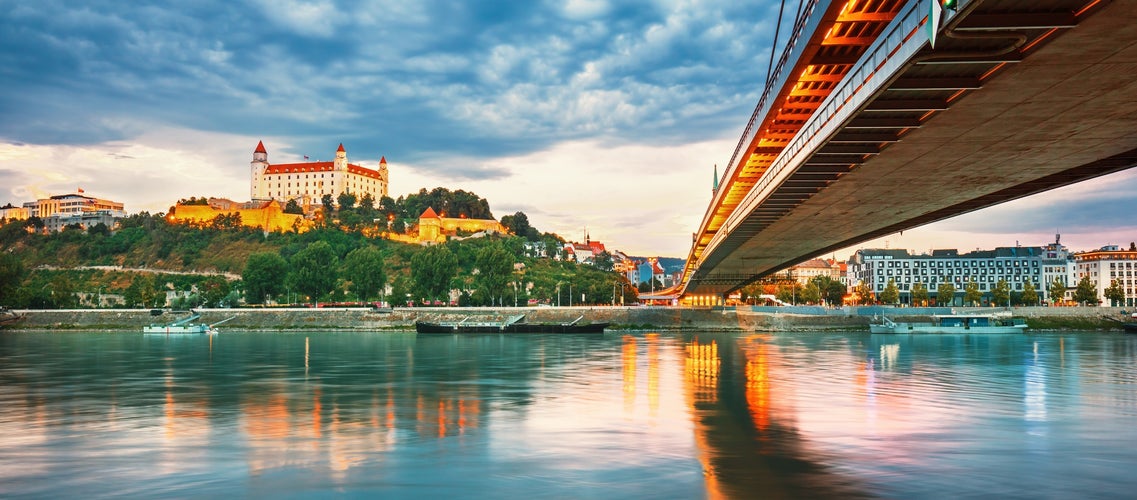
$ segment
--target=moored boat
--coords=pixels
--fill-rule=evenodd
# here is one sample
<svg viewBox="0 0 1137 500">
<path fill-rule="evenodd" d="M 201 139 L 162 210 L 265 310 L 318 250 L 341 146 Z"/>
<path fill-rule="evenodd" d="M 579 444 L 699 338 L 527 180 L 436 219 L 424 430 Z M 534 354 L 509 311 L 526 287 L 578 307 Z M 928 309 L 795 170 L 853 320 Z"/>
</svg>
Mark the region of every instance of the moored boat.
<svg viewBox="0 0 1137 500">
<path fill-rule="evenodd" d="M 201 316 L 201 314 L 191 310 L 189 316 L 167 324 L 152 324 L 143 327 L 143 333 L 148 334 L 215 334 L 219 333 L 215 326 L 235 318 L 235 316 L 213 324 L 192 323 Z"/>
<path fill-rule="evenodd" d="M 1001 317 L 991 314 L 976 314 L 974 315 L 943 315 L 933 316 L 931 322 L 896 322 L 887 317 L 882 316 L 880 322 L 870 324 L 870 332 L 891 334 L 904 333 L 929 333 L 933 334 L 970 333 L 992 334 L 1021 333 L 1028 327 L 1022 318 Z"/>
<path fill-rule="evenodd" d="M 564 323 L 529 323 L 524 321 L 525 315 L 518 315 L 501 322 L 471 322 L 466 319 L 456 322 L 437 322 L 415 321 L 416 333 L 423 334 L 603 334 L 609 323 L 581 323 L 582 315 L 572 322 Z"/>
<path fill-rule="evenodd" d="M 12 310 L 11 310 L 6 307 L 0 307 L 0 326 L 12 324 L 17 322 L 22 319 L 23 319 L 23 315 L 21 315 Z"/>
</svg>

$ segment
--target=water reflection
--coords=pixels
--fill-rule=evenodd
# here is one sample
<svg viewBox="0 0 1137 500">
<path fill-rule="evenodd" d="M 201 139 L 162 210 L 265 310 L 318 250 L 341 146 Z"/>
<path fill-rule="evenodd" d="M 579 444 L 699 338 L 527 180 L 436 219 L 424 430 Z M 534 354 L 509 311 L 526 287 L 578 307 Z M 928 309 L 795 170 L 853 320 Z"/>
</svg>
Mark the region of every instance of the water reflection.
<svg viewBox="0 0 1137 500">
<path fill-rule="evenodd" d="M 301 496 L 339 492 L 374 495 L 423 495 L 579 497 L 873 497 L 1127 495 L 1137 484 L 1130 471 L 1137 462 L 1136 442 L 1137 386 L 1135 337 L 1105 334 L 1006 336 L 889 336 L 818 334 L 636 334 L 593 337 L 417 337 L 412 334 L 232 334 L 213 337 L 145 337 L 135 334 L 3 334 L 0 345 L 0 489 L 7 496 L 62 496 L 80 490 L 91 496 Z"/>
</svg>

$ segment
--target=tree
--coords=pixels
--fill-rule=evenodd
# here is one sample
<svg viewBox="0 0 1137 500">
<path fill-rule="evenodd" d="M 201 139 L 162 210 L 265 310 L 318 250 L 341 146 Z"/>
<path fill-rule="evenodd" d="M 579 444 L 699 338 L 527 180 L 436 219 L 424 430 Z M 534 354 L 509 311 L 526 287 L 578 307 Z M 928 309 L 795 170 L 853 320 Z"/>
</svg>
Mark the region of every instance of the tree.
<svg viewBox="0 0 1137 500">
<path fill-rule="evenodd" d="M 19 285 L 24 280 L 25 269 L 20 259 L 16 256 L 10 253 L 4 252 L 0 252 L 0 305 L 13 305 Z"/>
<path fill-rule="evenodd" d="M 992 290 L 992 301 L 993 305 L 1000 306 L 1008 305 L 1010 298 L 1010 288 L 1008 282 L 1004 279 L 1000 279 Z"/>
<path fill-rule="evenodd" d="M 965 286 L 964 303 L 972 306 L 973 307 L 979 305 L 982 299 L 982 294 L 979 289 L 979 284 L 974 280 L 970 280 Z"/>
<path fill-rule="evenodd" d="M 283 210 L 283 213 L 293 214 L 298 215 L 303 215 L 303 210 L 302 208 L 295 199 L 290 199 L 286 204 Z"/>
<path fill-rule="evenodd" d="M 1097 294 L 1096 287 L 1087 274 L 1087 276 L 1082 277 L 1078 283 L 1073 297 L 1075 302 L 1082 305 L 1098 305 L 1100 300 Z"/>
<path fill-rule="evenodd" d="M 949 306 L 953 304 L 956 290 L 955 286 L 945 281 L 941 281 L 937 287 L 936 300 L 937 304 L 943 306 Z"/>
<path fill-rule="evenodd" d="M 383 289 L 386 283 L 386 276 L 383 265 L 383 258 L 381 252 L 373 246 L 365 246 L 351 251 L 346 255 L 344 263 L 344 276 L 351 281 L 351 289 L 361 300 L 366 301 L 375 296 Z"/>
<path fill-rule="evenodd" d="M 859 304 L 866 305 L 872 304 L 875 300 L 874 295 L 870 287 L 865 282 L 861 281 L 854 287 L 854 293 Z"/>
<path fill-rule="evenodd" d="M 1056 277 L 1049 287 L 1048 291 L 1051 304 L 1054 305 L 1064 301 L 1065 297 L 1066 287 L 1065 283 L 1061 279 Z"/>
<path fill-rule="evenodd" d="M 929 293 L 926 285 L 920 282 L 916 282 L 912 287 L 911 292 L 911 301 L 913 306 L 927 306 L 929 299 Z"/>
<path fill-rule="evenodd" d="M 593 265 L 598 269 L 605 271 L 612 271 L 614 264 L 611 254 L 606 251 L 602 251 L 593 258 Z"/>
<path fill-rule="evenodd" d="M 479 290 L 483 292 L 492 305 L 494 297 L 500 299 L 512 274 L 514 263 L 514 256 L 499 245 L 491 245 L 478 252 L 476 260 L 477 273 L 476 278 Z"/>
<path fill-rule="evenodd" d="M 793 305 L 797 303 L 798 299 L 800 298 L 797 293 L 797 288 L 796 283 L 791 283 L 788 285 L 779 285 L 778 289 L 775 296 L 781 302 Z"/>
<path fill-rule="evenodd" d="M 276 252 L 252 253 L 247 260 L 242 275 L 245 290 L 246 302 L 250 304 L 263 304 L 268 296 L 276 297 L 285 291 L 285 279 L 289 270 L 288 262 Z"/>
<path fill-rule="evenodd" d="M 215 307 L 221 304 L 221 303 L 230 292 L 230 284 L 223 276 L 208 276 L 199 286 L 199 291 L 203 300 L 203 305 L 210 307 Z"/>
<path fill-rule="evenodd" d="M 344 191 L 337 196 L 338 206 L 338 211 L 343 212 L 354 210 L 357 200 L 357 196 L 348 191 Z"/>
<path fill-rule="evenodd" d="M 335 270 L 338 266 L 338 259 L 330 244 L 323 240 L 310 243 L 302 250 L 293 255 L 289 262 L 292 268 L 287 280 L 291 288 L 296 290 L 306 295 L 314 302 L 334 289 L 337 279 Z"/>
<path fill-rule="evenodd" d="M 822 299 L 821 291 L 815 281 L 813 279 L 801 289 L 801 300 L 806 303 L 811 303 L 813 304 L 820 303 Z"/>
<path fill-rule="evenodd" d="M 1111 285 L 1104 290 L 1104 295 L 1106 299 L 1110 300 L 1111 306 L 1115 307 L 1124 304 L 1125 296 L 1125 292 L 1122 286 L 1118 280 L 1115 279 L 1111 281 Z"/>
<path fill-rule="evenodd" d="M 413 283 L 412 287 L 418 297 L 430 300 L 445 298 L 449 292 L 451 282 L 457 273 L 458 267 L 457 257 L 445 246 L 438 245 L 429 247 L 415 254 L 411 259 L 411 275 Z"/>
<path fill-rule="evenodd" d="M 810 281 L 817 286 L 820 295 L 820 299 L 825 301 L 829 305 L 833 306 L 842 305 L 846 289 L 845 285 L 838 281 L 827 275 L 820 275 L 815 277 Z"/>
<path fill-rule="evenodd" d="M 1038 305 L 1039 297 L 1035 287 L 1032 281 L 1027 281 L 1024 285 L 1021 295 L 1021 300 L 1022 304 L 1030 306 Z"/>
<path fill-rule="evenodd" d="M 895 282 L 894 279 L 890 278 L 885 288 L 881 293 L 879 298 L 882 303 L 896 305 L 899 301 L 899 291 Z"/>
</svg>

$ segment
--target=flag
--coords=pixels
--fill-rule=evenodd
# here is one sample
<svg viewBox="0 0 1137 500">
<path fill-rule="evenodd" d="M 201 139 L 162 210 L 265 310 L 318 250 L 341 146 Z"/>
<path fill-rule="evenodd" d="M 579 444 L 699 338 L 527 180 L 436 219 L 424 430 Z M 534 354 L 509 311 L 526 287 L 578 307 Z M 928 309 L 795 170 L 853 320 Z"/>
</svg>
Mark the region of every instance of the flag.
<svg viewBox="0 0 1137 500">
<path fill-rule="evenodd" d="M 77 191 L 79 193 L 84 193 L 84 190 L 82 188 L 78 188 Z"/>
<path fill-rule="evenodd" d="M 304 159 L 305 161 L 309 160 L 309 156 L 308 155 L 304 155 Z"/>
</svg>

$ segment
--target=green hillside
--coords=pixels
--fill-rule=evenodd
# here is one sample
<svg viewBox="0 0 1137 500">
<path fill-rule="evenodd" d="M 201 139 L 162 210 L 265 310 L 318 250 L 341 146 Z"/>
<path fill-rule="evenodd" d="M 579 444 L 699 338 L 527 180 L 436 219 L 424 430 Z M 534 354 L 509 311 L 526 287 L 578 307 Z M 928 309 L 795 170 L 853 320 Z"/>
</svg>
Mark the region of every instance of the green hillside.
<svg viewBox="0 0 1137 500">
<path fill-rule="evenodd" d="M 367 236 L 360 227 L 322 227 L 306 232 L 265 233 L 220 219 L 202 227 L 168 222 L 161 214 L 140 213 L 127 217 L 114 232 L 100 225 L 89 229 L 71 228 L 52 234 L 41 234 L 33 221 L 10 221 L 0 227 L 0 305 L 16 308 L 119 307 L 151 307 L 164 305 L 170 291 L 184 297 L 174 306 L 201 307 L 264 303 L 389 301 L 448 302 L 448 296 L 426 285 L 432 279 L 441 279 L 441 288 L 462 290 L 458 300 L 462 305 L 525 304 L 531 299 L 544 303 L 568 302 L 570 285 L 574 303 L 607 304 L 615 300 L 635 301 L 634 290 L 620 274 L 551 259 L 526 257 L 526 238 L 500 235 L 449 242 L 433 247 L 404 244 Z M 552 246 L 560 245 L 557 237 L 525 227 L 525 233 Z M 382 293 L 386 284 L 392 288 L 390 296 Z"/>
</svg>

